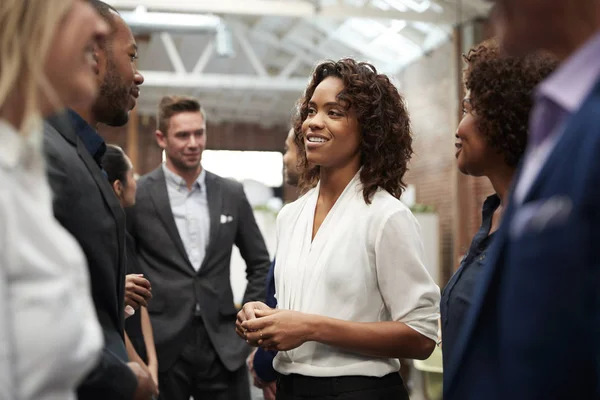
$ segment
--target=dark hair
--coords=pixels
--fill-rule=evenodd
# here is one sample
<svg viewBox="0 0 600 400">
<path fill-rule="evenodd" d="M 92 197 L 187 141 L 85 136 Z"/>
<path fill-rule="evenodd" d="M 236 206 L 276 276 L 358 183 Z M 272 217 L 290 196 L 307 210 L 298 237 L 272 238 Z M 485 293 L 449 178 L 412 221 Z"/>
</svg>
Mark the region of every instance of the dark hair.
<svg viewBox="0 0 600 400">
<path fill-rule="evenodd" d="M 170 118 L 179 113 L 184 112 L 200 112 L 202 115 L 205 122 L 206 120 L 206 115 L 198 100 L 192 97 L 186 96 L 166 96 L 161 99 L 158 109 L 157 128 L 166 136 Z"/>
<path fill-rule="evenodd" d="M 90 4 L 98 13 L 110 27 L 113 32 L 115 28 L 114 14 L 120 15 L 119 12 L 112 6 L 102 1 L 98 0 L 88 0 Z M 110 37 L 113 35 L 108 35 L 110 36 L 97 44 L 102 48 L 106 48 L 107 45 L 110 45 L 111 42 Z"/>
<path fill-rule="evenodd" d="M 127 176 L 127 172 L 131 169 L 131 165 L 127 159 L 123 150 L 119 147 L 115 145 L 109 144 L 107 147 L 102 159 L 102 166 L 108 177 L 109 182 L 112 184 L 117 180 L 121 181 L 124 186 L 128 185 Z"/>
<path fill-rule="evenodd" d="M 513 167 L 517 165 L 525 150 L 527 142 L 529 115 L 533 106 L 533 92 L 536 86 L 556 69 L 558 62 L 554 57 L 543 53 L 537 53 L 522 57 L 514 57 L 503 54 L 496 41 L 492 39 L 484 42 L 472 49 L 463 57 L 467 64 L 464 74 L 465 89 L 470 90 L 470 103 L 475 112 L 477 128 L 491 147 L 504 157 L 506 163 Z"/>
<path fill-rule="evenodd" d="M 112 25 L 113 21 L 113 13 L 119 14 L 119 12 L 112 6 L 102 1 L 98 0 L 87 0 L 90 4 L 101 16 L 106 22 Z"/>
<path fill-rule="evenodd" d="M 408 169 L 407 165 L 412 155 L 412 138 L 408 113 L 403 98 L 387 76 L 379 73 L 373 65 L 347 58 L 336 61 L 324 61 L 316 67 L 304 95 L 298 102 L 298 112 L 293 121 L 295 133 L 295 140 L 299 150 L 299 161 L 301 165 L 300 188 L 305 191 L 315 186 L 319 182 L 320 166 L 309 166 L 301 127 L 308 114 L 308 104 L 318 85 L 327 77 L 335 77 L 342 80 L 344 88 L 336 98 L 349 109 L 353 107 L 356 113 L 361 135 L 360 146 L 361 171 L 360 178 L 363 185 L 363 196 L 366 203 L 370 204 L 373 196 L 378 189 L 382 188 L 398 199 L 406 187 L 403 178 Z"/>
</svg>

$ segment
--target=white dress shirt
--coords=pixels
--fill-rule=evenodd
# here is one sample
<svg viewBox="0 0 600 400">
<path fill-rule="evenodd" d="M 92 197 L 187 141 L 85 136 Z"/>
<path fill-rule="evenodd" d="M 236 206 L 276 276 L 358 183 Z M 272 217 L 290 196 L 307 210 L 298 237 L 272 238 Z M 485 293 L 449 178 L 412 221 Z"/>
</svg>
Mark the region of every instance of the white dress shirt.
<svg viewBox="0 0 600 400">
<path fill-rule="evenodd" d="M 78 244 L 53 217 L 51 193 L 46 177 L 41 150 L 41 130 L 36 130 L 26 141 L 12 126 L 0 119 L 0 225 L 0 400 L 75 400 L 75 387 L 96 364 L 103 342 L 102 334 L 93 305 L 85 257 Z"/>
<path fill-rule="evenodd" d="M 314 214 L 319 191 L 318 186 L 280 212 L 277 222 L 278 245 L 275 272 L 276 294 L 279 308 L 321 315 L 348 321 L 364 322 L 399 321 L 435 341 L 438 327 L 440 291 L 423 264 L 423 247 L 416 219 L 404 204 L 383 190 L 376 192 L 370 205 L 364 202 L 360 180 L 358 173 L 345 189 L 328 214 L 311 243 Z M 354 375 L 381 376 L 400 370 L 399 360 L 371 357 L 315 342 L 308 342 L 291 351 L 279 352 L 274 362 L 275 369 L 282 374 L 294 373 L 308 376 L 325 377 Z"/>
<path fill-rule="evenodd" d="M 170 205 L 177 228 L 189 259 L 195 270 L 198 271 L 203 263 L 209 241 L 210 221 L 206 188 L 205 182 L 206 178 L 206 172 L 204 168 L 190 189 L 188 189 L 187 184 L 184 179 L 173 172 L 163 163 L 163 169 L 165 176 Z"/>
</svg>

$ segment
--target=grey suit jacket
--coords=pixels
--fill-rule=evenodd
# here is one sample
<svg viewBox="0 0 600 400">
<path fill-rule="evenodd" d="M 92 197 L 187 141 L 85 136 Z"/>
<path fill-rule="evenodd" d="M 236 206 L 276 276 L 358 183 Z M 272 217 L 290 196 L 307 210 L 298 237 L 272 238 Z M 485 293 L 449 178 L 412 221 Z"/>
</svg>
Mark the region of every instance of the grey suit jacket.
<svg viewBox="0 0 600 400">
<path fill-rule="evenodd" d="M 165 371 L 174 363 L 184 346 L 186 329 L 192 321 L 196 308 L 198 308 L 213 345 L 226 368 L 233 371 L 244 365 L 249 348 L 235 333 L 236 311 L 230 281 L 230 263 L 233 244 L 237 246 L 247 265 L 246 272 L 248 283 L 244 297 L 244 302 L 264 299 L 266 275 L 270 264 L 269 256 L 261 233 L 257 225 L 251 208 L 240 183 L 207 172 L 206 183 L 210 220 L 209 242 L 204 260 L 198 272 L 191 265 L 179 234 L 171 209 L 163 170 L 161 166 L 138 181 L 136 205 L 128 211 L 128 227 L 137 244 L 140 263 L 152 285 L 153 297 L 148 306 L 153 328 L 160 370 Z M 221 215 L 232 216 L 232 221 L 221 224 Z"/>
<path fill-rule="evenodd" d="M 55 217 L 76 239 L 86 255 L 89 271 L 93 299 L 98 317 L 104 333 L 105 346 L 99 363 L 78 389 L 79 400 L 132 399 L 137 386 L 137 379 L 126 364 L 128 360 L 123 337 L 124 322 L 123 313 L 124 308 L 125 260 L 125 216 L 116 197 L 103 173 L 72 128 L 67 116 L 55 116 L 44 123 L 44 149 L 50 186 L 53 192 L 53 206 Z"/>
</svg>

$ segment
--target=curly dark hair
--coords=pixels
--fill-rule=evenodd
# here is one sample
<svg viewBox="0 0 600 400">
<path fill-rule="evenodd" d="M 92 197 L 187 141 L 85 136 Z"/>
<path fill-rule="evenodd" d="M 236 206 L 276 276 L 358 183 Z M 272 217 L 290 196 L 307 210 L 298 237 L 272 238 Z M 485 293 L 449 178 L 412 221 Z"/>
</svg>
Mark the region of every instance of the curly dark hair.
<svg viewBox="0 0 600 400">
<path fill-rule="evenodd" d="M 379 74 L 374 66 L 365 62 L 358 62 L 352 59 L 345 58 L 338 61 L 324 61 L 316 67 L 304 95 L 298 102 L 296 115 L 293 119 L 296 143 L 299 150 L 300 175 L 299 186 L 304 192 L 316 186 L 320 172 L 320 166 L 309 166 L 301 127 L 308 114 L 308 105 L 318 85 L 327 77 L 336 77 L 342 80 L 344 88 L 337 96 L 337 100 L 348 109 L 355 108 L 361 136 L 360 144 L 361 180 L 363 186 L 363 196 L 366 203 L 370 204 L 373 196 L 379 187 L 399 199 L 406 186 L 403 178 L 408 169 L 407 165 L 413 153 L 410 122 L 404 99 L 386 75 Z"/>
<path fill-rule="evenodd" d="M 477 128 L 490 146 L 503 156 L 506 163 L 513 168 L 517 165 L 525 150 L 527 141 L 529 115 L 533 106 L 533 91 L 538 84 L 554 71 L 558 64 L 557 60 L 548 54 L 542 53 L 531 54 L 525 57 L 514 57 L 503 54 L 495 39 L 490 39 L 471 49 L 463 58 L 467 64 L 464 74 L 464 82 L 466 90 L 470 90 L 470 105 L 475 112 Z"/>
</svg>

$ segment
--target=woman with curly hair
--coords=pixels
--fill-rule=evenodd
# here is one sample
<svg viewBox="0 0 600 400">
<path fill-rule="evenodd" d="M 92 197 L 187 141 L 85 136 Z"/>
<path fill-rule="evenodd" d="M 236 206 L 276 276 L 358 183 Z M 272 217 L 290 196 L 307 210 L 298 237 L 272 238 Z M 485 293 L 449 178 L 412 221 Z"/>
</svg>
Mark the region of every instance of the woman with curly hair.
<svg viewBox="0 0 600 400">
<path fill-rule="evenodd" d="M 557 67 L 556 60 L 547 55 L 536 54 L 521 58 L 504 56 L 493 39 L 472 48 L 464 58 L 467 64 L 464 74 L 464 82 L 467 94 L 463 101 L 463 116 L 456 133 L 456 154 L 458 170 L 466 175 L 489 178 L 495 192 L 484 201 L 482 213 L 482 224 L 460 266 L 443 291 L 441 306 L 441 323 L 443 343 L 443 361 L 446 366 L 464 321 L 474 289 L 484 266 L 484 260 L 494 232 L 498 229 L 510 185 L 517 166 L 526 149 L 528 120 L 533 103 L 533 89 Z"/>
<path fill-rule="evenodd" d="M 403 179 L 412 153 L 409 118 L 402 97 L 386 76 L 378 73 L 372 65 L 347 59 L 336 62 L 328 61 L 317 66 L 304 96 L 299 103 L 299 112 L 294 122 L 302 169 L 300 184 L 306 194 L 280 212 L 277 223 L 278 246 L 275 278 L 278 309 L 273 310 L 261 303 L 247 303 L 238 315 L 237 333 L 251 344 L 279 351 L 273 365 L 279 374 L 277 399 L 326 399 L 409 399 L 399 372 L 399 358 L 427 359 L 435 345 L 439 299 L 439 291 L 423 264 L 423 248 L 416 219 L 399 198 L 405 187 Z"/>
</svg>

